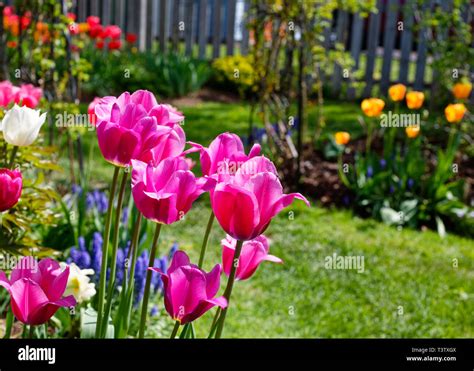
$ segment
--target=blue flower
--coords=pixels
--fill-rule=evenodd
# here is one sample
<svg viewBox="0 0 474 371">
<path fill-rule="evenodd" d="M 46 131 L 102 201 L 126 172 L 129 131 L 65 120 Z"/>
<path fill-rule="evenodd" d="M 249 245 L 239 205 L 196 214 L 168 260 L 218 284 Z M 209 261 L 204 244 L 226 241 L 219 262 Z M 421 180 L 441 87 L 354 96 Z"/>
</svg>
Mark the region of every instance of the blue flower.
<svg viewBox="0 0 474 371">
<path fill-rule="evenodd" d="M 98 232 L 94 232 L 93 237 L 92 243 L 91 258 L 91 267 L 94 271 L 95 273 L 95 277 L 98 280 L 101 268 L 102 250 L 103 240 L 101 234 Z"/>
<path fill-rule="evenodd" d="M 75 184 L 73 184 L 71 188 L 72 194 L 76 195 L 80 195 L 82 193 L 82 189 L 79 185 Z"/>
<path fill-rule="evenodd" d="M 150 316 L 153 317 L 158 315 L 159 311 L 157 305 L 155 305 L 151 308 L 150 312 Z"/>
<path fill-rule="evenodd" d="M 126 225 L 128 223 L 129 213 L 129 208 L 127 207 L 125 207 L 122 212 L 122 216 L 121 221 L 123 225 Z"/>
<path fill-rule="evenodd" d="M 88 211 L 95 207 L 95 201 L 92 193 L 88 192 L 86 195 L 86 210 Z"/>
<path fill-rule="evenodd" d="M 179 248 L 179 246 L 177 242 L 174 242 L 169 252 L 168 257 L 169 260 L 173 260 L 172 259 L 175 253 Z"/>
<path fill-rule="evenodd" d="M 91 258 L 90 255 L 87 250 L 85 244 L 85 240 L 82 236 L 78 238 L 78 245 L 77 249 L 76 247 L 71 248 L 70 253 L 70 262 L 74 262 L 78 267 L 82 269 L 86 269 L 90 267 L 91 262 Z"/>
<path fill-rule="evenodd" d="M 373 170 L 372 166 L 368 166 L 366 174 L 367 178 L 372 178 L 373 174 Z"/>
<path fill-rule="evenodd" d="M 385 169 L 385 168 L 387 164 L 386 160 L 383 158 L 382 157 L 379 162 L 381 169 Z"/>
<path fill-rule="evenodd" d="M 407 185 L 408 189 L 412 189 L 414 185 L 414 180 L 410 178 L 409 178 L 407 182 Z"/>
</svg>

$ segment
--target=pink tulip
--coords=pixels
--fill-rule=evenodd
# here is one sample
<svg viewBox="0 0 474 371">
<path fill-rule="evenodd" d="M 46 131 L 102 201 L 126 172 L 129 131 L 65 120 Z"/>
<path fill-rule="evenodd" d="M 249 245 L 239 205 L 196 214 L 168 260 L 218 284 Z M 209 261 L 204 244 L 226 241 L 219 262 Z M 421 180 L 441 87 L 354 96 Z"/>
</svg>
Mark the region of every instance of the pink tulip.
<svg viewBox="0 0 474 371">
<path fill-rule="evenodd" d="M 200 317 L 209 310 L 215 306 L 223 308 L 227 308 L 227 301 L 223 296 L 215 298 L 220 286 L 221 265 L 217 264 L 211 272 L 207 273 L 191 263 L 186 253 L 182 251 L 177 251 L 174 255 L 170 266 L 165 275 L 159 268 L 148 268 L 161 274 L 165 293 L 164 298 L 165 308 L 169 315 L 175 320 L 183 324 L 189 323 Z"/>
<path fill-rule="evenodd" d="M 62 298 L 67 285 L 69 273 L 68 267 L 63 271 L 58 263 L 52 259 L 43 259 L 37 264 L 33 257 L 23 257 L 12 271 L 9 281 L 4 272 L 0 270 L 0 285 L 7 289 L 10 294 L 13 313 L 18 320 L 29 325 L 39 325 L 44 323 L 50 319 L 60 307 L 71 307 L 76 305 L 76 301 L 72 295 Z"/>
<path fill-rule="evenodd" d="M 189 169 L 187 161 L 182 157 L 174 157 L 165 159 L 156 167 L 151 164 L 147 164 L 140 161 L 132 160 L 132 194 L 136 205 L 138 209 L 145 217 L 158 223 L 171 224 L 183 218 L 185 214 L 189 211 L 194 201 L 203 193 L 209 190 L 216 183 L 211 179 L 199 178 L 198 180 Z"/>
<path fill-rule="evenodd" d="M 14 102 L 18 104 L 22 103 L 22 105 L 31 108 L 36 108 L 38 105 L 43 93 L 42 89 L 31 84 L 22 84 L 16 92 L 14 98 Z"/>
<path fill-rule="evenodd" d="M 217 174 L 220 181 L 225 180 L 229 175 L 233 175 L 244 162 L 254 157 L 259 155 L 261 150 L 260 145 L 257 144 L 253 146 L 248 155 L 245 154 L 243 145 L 241 140 L 236 134 L 230 133 L 222 133 L 213 140 L 208 149 L 196 143 L 190 142 L 192 146 L 200 150 L 200 158 L 203 175 L 211 176 L 211 175 Z"/>
<path fill-rule="evenodd" d="M 0 169 L 0 212 L 6 211 L 14 206 L 18 201 L 21 195 L 22 191 L 22 175 L 20 171 L 5 169 Z"/>
<path fill-rule="evenodd" d="M 111 97 L 105 97 L 95 105 L 94 111 L 97 117 L 97 134 L 100 149 L 105 159 L 115 165 L 124 167 L 130 165 L 132 159 L 142 160 L 147 162 L 151 161 L 158 162 L 167 156 L 180 154 L 184 148 L 185 141 L 184 133 L 180 127 L 171 122 L 165 108 L 157 104 L 156 100 L 151 92 L 140 90 L 132 94 L 126 92 L 117 98 Z"/>
<path fill-rule="evenodd" d="M 237 280 L 245 280 L 251 277 L 262 262 L 267 261 L 278 263 L 284 263 L 281 259 L 275 256 L 268 254 L 269 250 L 269 246 L 268 239 L 263 235 L 261 235 L 252 240 L 244 242 L 242 248 L 237 267 L 235 276 Z M 234 262 L 234 255 L 237 241 L 230 236 L 228 236 L 220 242 L 223 248 L 222 252 L 223 266 L 224 271 L 227 276 L 230 276 L 231 267 Z"/>
<path fill-rule="evenodd" d="M 7 108 L 9 104 L 13 102 L 14 98 L 14 95 L 18 89 L 13 86 L 10 81 L 3 81 L 1 82 L 0 83 L 0 106 Z"/>
<path fill-rule="evenodd" d="M 254 157 L 242 165 L 234 175 L 225 182 L 221 182 L 216 185 L 215 189 L 211 191 L 211 205 L 216 218 L 226 233 L 238 240 L 251 240 L 263 233 L 271 222 L 272 218 L 283 209 L 291 204 L 295 198 L 302 200 L 309 206 L 309 202 L 299 193 L 284 194 L 283 189 L 272 163 L 264 157 Z"/>
</svg>

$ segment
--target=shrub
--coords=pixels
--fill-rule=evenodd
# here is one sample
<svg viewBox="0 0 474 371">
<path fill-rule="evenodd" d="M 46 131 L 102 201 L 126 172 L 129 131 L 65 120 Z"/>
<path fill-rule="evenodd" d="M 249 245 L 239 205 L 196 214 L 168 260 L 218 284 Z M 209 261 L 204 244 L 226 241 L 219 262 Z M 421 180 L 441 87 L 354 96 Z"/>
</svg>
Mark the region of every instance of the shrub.
<svg viewBox="0 0 474 371">
<path fill-rule="evenodd" d="M 104 53 L 96 50 L 89 50 L 89 60 L 93 64 L 94 74 L 84 88 L 88 94 L 98 96 L 111 95 L 126 90 L 130 91 L 144 89 L 152 91 L 161 97 L 172 98 L 183 96 L 198 90 L 206 83 L 211 74 L 211 70 L 207 62 L 202 61 L 185 56 L 173 54 L 157 54 L 149 52 L 141 53 L 124 53 L 117 51 Z"/>
<path fill-rule="evenodd" d="M 219 87 L 227 90 L 231 90 L 236 92 L 243 96 L 247 96 L 254 90 L 255 82 L 254 70 L 252 66 L 252 56 L 243 56 L 237 55 L 235 56 L 229 56 L 218 58 L 212 63 L 213 71 L 213 82 Z"/>
</svg>

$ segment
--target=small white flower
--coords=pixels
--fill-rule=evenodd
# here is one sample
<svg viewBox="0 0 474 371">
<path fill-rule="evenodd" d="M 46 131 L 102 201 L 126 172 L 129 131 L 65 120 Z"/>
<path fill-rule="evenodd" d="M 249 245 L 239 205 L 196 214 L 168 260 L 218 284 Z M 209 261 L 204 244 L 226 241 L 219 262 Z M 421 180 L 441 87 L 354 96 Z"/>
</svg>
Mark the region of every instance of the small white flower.
<svg viewBox="0 0 474 371">
<path fill-rule="evenodd" d="M 13 108 L 6 112 L 5 116 L 0 126 L 0 129 L 3 133 L 4 138 L 7 143 L 17 146 L 29 146 L 35 141 L 38 136 L 40 128 L 45 122 L 47 113 L 40 114 L 40 110 L 36 110 L 23 106 L 21 107 L 15 104 Z"/>
<path fill-rule="evenodd" d="M 81 270 L 75 263 L 71 263 L 68 268 L 70 268 L 68 281 L 66 290 L 64 296 L 73 295 L 78 303 L 89 301 L 96 293 L 95 284 L 90 282 L 90 278 L 87 276 L 95 274 L 93 269 L 85 269 Z M 60 266 L 64 269 L 68 264 L 62 262 Z"/>
</svg>

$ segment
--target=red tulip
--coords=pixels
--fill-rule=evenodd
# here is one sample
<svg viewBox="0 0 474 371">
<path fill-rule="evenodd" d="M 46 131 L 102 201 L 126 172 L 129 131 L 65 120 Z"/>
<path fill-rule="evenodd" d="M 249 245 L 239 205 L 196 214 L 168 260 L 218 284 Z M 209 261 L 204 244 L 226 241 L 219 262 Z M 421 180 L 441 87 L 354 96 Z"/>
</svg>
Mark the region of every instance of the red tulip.
<svg viewBox="0 0 474 371">
<path fill-rule="evenodd" d="M 126 36 L 126 41 L 131 44 L 137 43 L 136 42 L 138 38 L 136 34 L 132 33 L 127 33 Z"/>
<path fill-rule="evenodd" d="M 96 16 L 89 16 L 86 21 L 92 29 L 93 25 L 94 26 L 100 25 L 100 18 Z"/>
<path fill-rule="evenodd" d="M 118 40 L 114 39 L 110 41 L 108 45 L 109 50 L 117 50 L 121 48 L 122 44 L 120 40 Z"/>
</svg>

